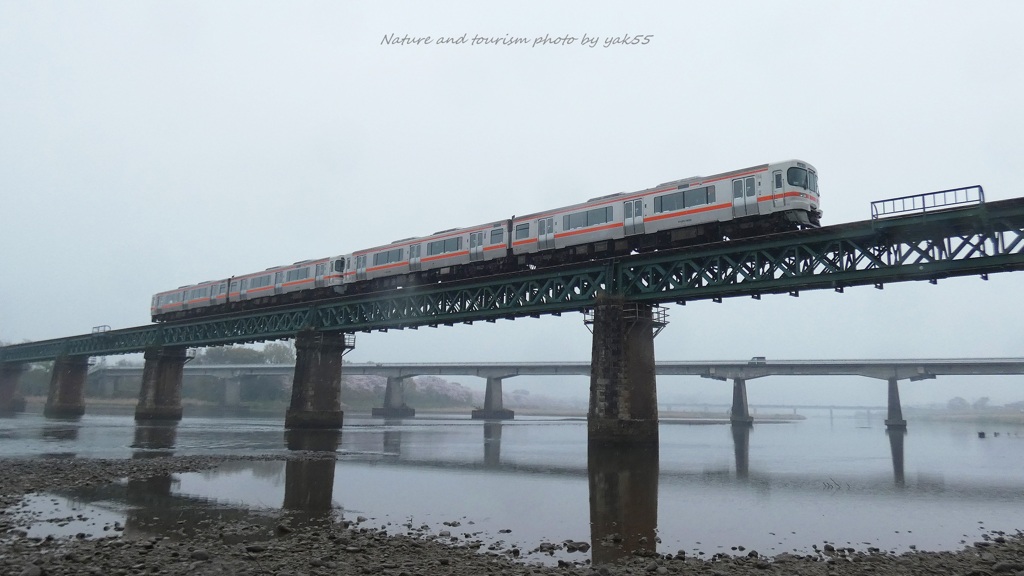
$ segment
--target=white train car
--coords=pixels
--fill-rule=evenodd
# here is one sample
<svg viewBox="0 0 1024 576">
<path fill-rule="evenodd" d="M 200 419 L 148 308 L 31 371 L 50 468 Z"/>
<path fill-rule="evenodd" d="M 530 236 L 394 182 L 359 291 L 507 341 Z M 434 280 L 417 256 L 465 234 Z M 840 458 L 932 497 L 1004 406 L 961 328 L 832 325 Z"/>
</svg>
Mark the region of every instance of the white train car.
<svg viewBox="0 0 1024 576">
<path fill-rule="evenodd" d="M 225 280 L 207 281 L 192 285 L 183 286 L 173 290 L 158 293 L 152 297 L 151 306 L 151 317 L 155 320 L 167 317 L 182 316 L 187 312 L 209 307 L 222 305 L 228 303 L 228 291 L 229 281 Z"/>
<path fill-rule="evenodd" d="M 382 246 L 355 252 L 351 255 L 345 274 L 345 284 L 389 277 L 397 277 L 414 273 L 432 272 L 436 275 L 445 275 L 448 268 L 479 262 L 491 261 L 506 257 L 508 253 L 508 221 L 500 221 L 468 228 L 444 230 L 428 236 L 404 239 Z"/>
<path fill-rule="evenodd" d="M 534 265 L 546 265 L 655 249 L 818 226 L 821 217 L 817 170 L 805 161 L 789 160 L 702 177 L 680 179 L 640 191 L 619 193 L 560 208 L 467 228 L 445 230 L 425 237 L 410 238 L 353 253 L 277 267 L 225 280 L 209 281 L 155 294 L 150 306 L 154 321 L 182 318 L 219 309 L 230 310 L 326 296 L 332 293 L 374 290 L 517 270 Z"/>
<path fill-rule="evenodd" d="M 515 218 L 512 223 L 512 253 L 518 256 L 555 250 L 586 246 L 599 252 L 612 248 L 601 243 L 634 237 L 633 246 L 669 247 L 678 240 L 695 237 L 701 225 L 737 221 L 721 229 L 725 236 L 742 234 L 746 231 L 758 234 L 804 226 L 818 226 L 820 217 L 816 170 L 806 162 L 793 160 L 771 164 L 766 164 L 706 177 L 694 177 L 665 183 L 645 190 L 619 193 L 556 209 Z"/>
</svg>

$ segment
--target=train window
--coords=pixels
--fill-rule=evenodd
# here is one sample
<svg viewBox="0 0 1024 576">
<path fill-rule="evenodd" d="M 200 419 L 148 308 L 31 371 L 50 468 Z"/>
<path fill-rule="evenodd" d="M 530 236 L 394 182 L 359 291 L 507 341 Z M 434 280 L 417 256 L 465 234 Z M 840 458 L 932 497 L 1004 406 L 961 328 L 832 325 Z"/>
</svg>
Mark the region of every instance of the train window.
<svg viewBox="0 0 1024 576">
<path fill-rule="evenodd" d="M 303 267 L 286 272 L 285 281 L 290 282 L 305 279 L 309 277 L 309 267 Z"/>
<path fill-rule="evenodd" d="M 696 188 L 698 189 L 687 190 L 685 193 L 685 206 L 688 207 L 705 204 L 707 203 L 707 188 Z"/>
<path fill-rule="evenodd" d="M 808 189 L 808 172 L 804 168 L 792 167 L 787 170 L 787 177 L 788 183 L 792 186 Z"/>
<path fill-rule="evenodd" d="M 373 265 L 382 265 L 402 261 L 402 249 L 400 248 L 390 250 L 381 252 L 374 254 L 373 261 Z"/>
<path fill-rule="evenodd" d="M 564 216 L 563 221 L 563 230 L 569 230 L 602 224 L 606 223 L 612 220 L 612 206 L 606 206 Z"/>
<path fill-rule="evenodd" d="M 755 179 L 752 175 L 744 179 L 746 187 L 746 197 L 753 197 L 755 194 Z"/>
<path fill-rule="evenodd" d="M 345 263 L 344 259 L 339 259 L 334 262 L 334 271 L 340 273 L 344 271 L 344 267 Z"/>
<path fill-rule="evenodd" d="M 421 252 L 421 244 L 410 245 L 410 259 L 416 258 L 420 258 Z"/>
<path fill-rule="evenodd" d="M 529 237 L 529 224 L 527 223 L 516 225 L 515 234 L 515 239 L 517 240 L 527 238 Z"/>
<path fill-rule="evenodd" d="M 445 240 L 445 252 L 453 252 L 458 251 L 461 247 L 461 237 L 456 237 Z"/>
<path fill-rule="evenodd" d="M 742 179 L 738 179 L 733 181 L 733 198 L 738 199 L 743 197 L 743 183 Z"/>
<path fill-rule="evenodd" d="M 811 191 L 818 192 L 817 182 L 817 178 L 816 174 L 812 171 L 808 171 L 808 187 Z"/>
<path fill-rule="evenodd" d="M 778 190 L 782 188 L 783 186 L 782 174 L 781 171 L 776 171 L 773 173 L 774 179 L 774 188 Z"/>
<path fill-rule="evenodd" d="M 490 237 L 490 244 L 499 244 L 504 242 L 504 228 L 495 228 L 491 230 Z"/>
</svg>

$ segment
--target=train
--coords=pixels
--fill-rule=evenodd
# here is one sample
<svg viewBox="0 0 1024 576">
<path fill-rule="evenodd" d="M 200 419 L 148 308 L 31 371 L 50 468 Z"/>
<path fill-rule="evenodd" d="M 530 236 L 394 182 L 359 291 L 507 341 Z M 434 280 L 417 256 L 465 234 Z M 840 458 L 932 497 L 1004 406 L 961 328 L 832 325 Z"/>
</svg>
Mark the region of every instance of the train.
<svg viewBox="0 0 1024 576">
<path fill-rule="evenodd" d="M 154 294 L 151 305 L 152 320 L 160 322 L 348 294 L 357 294 L 504 273 L 590 260 L 809 228 L 819 227 L 821 215 L 817 170 L 802 160 L 788 160 L 729 171 L 705 177 L 697 176 L 663 183 L 646 189 L 597 197 L 580 203 L 464 228 L 447 229 L 427 236 L 406 238 L 384 245 L 339 255 L 302 261 L 223 279 L 206 281 Z"/>
</svg>

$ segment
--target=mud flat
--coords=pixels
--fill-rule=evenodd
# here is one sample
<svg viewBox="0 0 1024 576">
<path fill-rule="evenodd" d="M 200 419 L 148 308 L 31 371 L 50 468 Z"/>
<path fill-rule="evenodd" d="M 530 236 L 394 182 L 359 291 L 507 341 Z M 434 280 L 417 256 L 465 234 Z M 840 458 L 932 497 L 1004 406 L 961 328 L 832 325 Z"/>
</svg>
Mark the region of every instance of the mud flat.
<svg viewBox="0 0 1024 576">
<path fill-rule="evenodd" d="M 104 526 L 98 538 L 82 534 L 62 538 L 29 536 L 24 527 L 31 519 L 23 504 L 25 496 L 78 487 L 102 486 L 124 479 L 144 479 L 172 473 L 194 472 L 212 468 L 228 460 L 281 460 L 277 457 L 173 457 L 131 460 L 51 459 L 0 459 L 0 574 L 23 576 L 88 574 L 125 576 L 139 574 L 333 575 L 421 575 L 548 574 L 613 576 L 630 574 L 733 575 L 755 574 L 806 575 L 862 575 L 882 576 L 938 574 L 968 576 L 1003 575 L 1024 576 L 1024 536 L 993 533 L 959 551 L 934 552 L 917 551 L 896 555 L 875 549 L 860 550 L 824 545 L 808 555 L 782 554 L 767 558 L 753 550 L 701 558 L 625 550 L 622 560 L 594 567 L 588 560 L 562 561 L 557 567 L 519 561 L 520 549 L 483 546 L 477 541 L 410 527 L 407 535 L 390 535 L 359 520 L 294 523 L 289 511 L 252 512 L 250 516 L 227 520 L 211 519 L 158 536 L 125 534 L 119 524 Z M 593 543 L 541 543 L 540 548 L 563 549 L 571 547 L 585 553 Z M 305 459 L 332 457 L 313 453 L 296 453 L 290 458 Z M 614 539 L 594 546 L 616 546 Z"/>
</svg>

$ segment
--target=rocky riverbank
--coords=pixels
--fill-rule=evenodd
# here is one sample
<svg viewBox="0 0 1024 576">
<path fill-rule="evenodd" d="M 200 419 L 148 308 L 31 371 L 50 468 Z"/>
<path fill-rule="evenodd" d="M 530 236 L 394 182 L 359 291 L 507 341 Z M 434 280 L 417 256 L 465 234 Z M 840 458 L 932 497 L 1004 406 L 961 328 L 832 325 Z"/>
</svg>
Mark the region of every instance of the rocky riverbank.
<svg viewBox="0 0 1024 576">
<path fill-rule="evenodd" d="M 389 535 L 358 520 L 338 522 L 326 517 L 319 522 L 294 522 L 288 511 L 253 512 L 250 518 L 208 519 L 199 526 L 183 526 L 166 534 L 126 534 L 118 524 L 104 526 L 98 539 L 81 534 L 67 538 L 29 537 L 24 528 L 28 514 L 21 504 L 25 496 L 59 489 L 106 485 L 126 478 L 139 480 L 172 473 L 193 472 L 211 468 L 228 459 L 220 457 L 169 457 L 131 460 L 39 459 L 0 460 L 0 573 L 19 576 L 95 574 L 123 576 L 141 574 L 356 575 L 480 575 L 484 574 L 613 576 L 631 574 L 727 575 L 764 574 L 823 576 L 838 574 L 882 576 L 933 574 L 971 576 L 999 575 L 1024 576 L 1024 539 L 1022 535 L 988 534 L 984 539 L 957 552 L 915 552 L 895 555 L 872 549 L 860 551 L 826 545 L 810 555 L 782 554 L 767 558 L 753 551 L 704 558 L 636 552 L 611 565 L 593 566 L 585 561 L 543 567 L 518 561 L 516 549 L 487 550 L 469 540 L 453 540 L 442 535 L 410 530 L 410 535 Z M 293 459 L 333 457 L 300 452 Z M 597 546 L 616 545 L 612 542 L 600 542 Z M 554 547 L 564 547 L 567 543 L 550 543 Z M 590 543 L 572 543 L 584 549 Z M 257 460 L 261 457 L 231 459 Z"/>
</svg>

